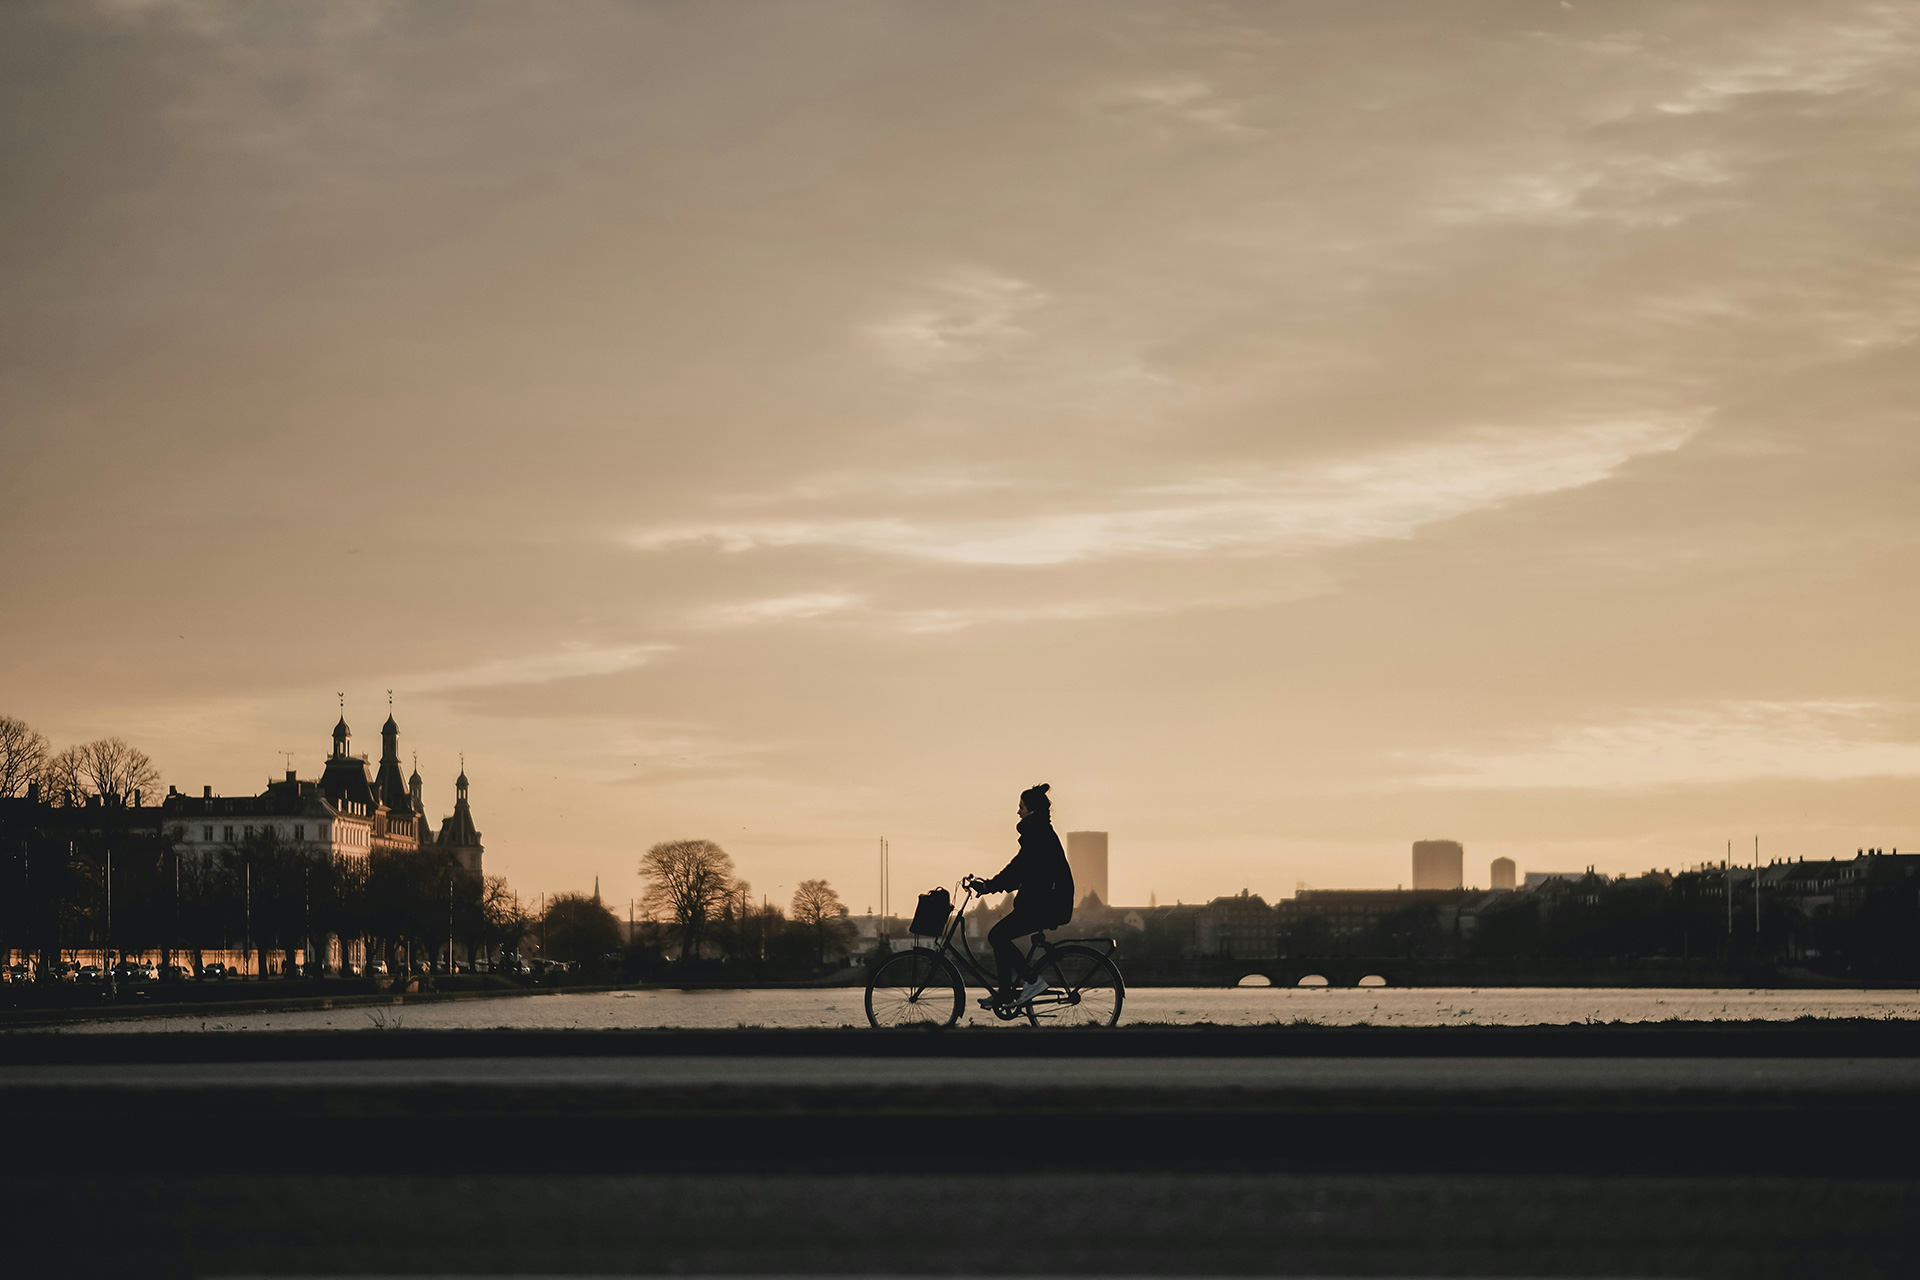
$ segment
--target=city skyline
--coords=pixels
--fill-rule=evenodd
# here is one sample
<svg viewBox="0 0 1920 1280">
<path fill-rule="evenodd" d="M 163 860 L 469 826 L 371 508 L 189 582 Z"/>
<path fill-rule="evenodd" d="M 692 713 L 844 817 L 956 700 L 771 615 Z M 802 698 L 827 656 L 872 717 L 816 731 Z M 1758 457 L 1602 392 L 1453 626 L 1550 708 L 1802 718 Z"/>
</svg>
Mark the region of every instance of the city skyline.
<svg viewBox="0 0 1920 1280">
<path fill-rule="evenodd" d="M 1122 903 L 1407 883 L 1411 841 L 1458 839 L 1473 884 L 1503 855 L 1528 869 L 1689 867 L 1761 837 L 1764 857 L 1843 857 L 1859 847 L 1920 848 L 1920 692 L 1913 666 L 1920 307 L 1911 151 L 1920 15 L 1871 4 L 1553 4 L 1370 7 L 801 5 L 753 10 L 578 4 L 560 24 L 539 10 L 109 4 L 0 10 L 0 110 L 22 122 L 0 151 L 0 539 L 0 707 L 63 745 L 118 734 L 151 755 L 165 784 L 242 795 L 282 768 L 317 777 L 339 702 L 363 741 L 393 701 L 437 806 L 465 751 L 494 869 L 530 896 L 602 884 L 619 900 L 654 841 L 712 838 L 769 897 L 824 876 L 863 911 L 878 838 L 892 841 L 895 897 L 1005 864 L 1020 790 L 1050 782 L 1058 829 L 1112 832 L 1111 886 Z"/>
</svg>

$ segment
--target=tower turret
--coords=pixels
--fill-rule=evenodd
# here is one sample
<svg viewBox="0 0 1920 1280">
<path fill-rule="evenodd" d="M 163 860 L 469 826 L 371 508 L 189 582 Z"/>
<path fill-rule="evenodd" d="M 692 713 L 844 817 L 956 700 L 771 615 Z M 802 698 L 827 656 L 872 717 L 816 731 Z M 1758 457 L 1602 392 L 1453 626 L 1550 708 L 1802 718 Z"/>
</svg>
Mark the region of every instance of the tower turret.
<svg viewBox="0 0 1920 1280">
<path fill-rule="evenodd" d="M 456 802 L 453 814 L 444 821 L 438 834 L 438 843 L 455 857 L 463 868 L 477 875 L 481 874 L 483 850 L 480 834 L 475 828 L 469 804 L 469 782 L 464 770 L 463 756 L 461 771 L 456 780 Z"/>
<path fill-rule="evenodd" d="M 404 813 L 412 808 L 408 785 L 402 777 L 399 763 L 397 742 L 399 730 L 391 709 L 391 692 L 389 692 L 390 713 L 382 727 L 383 751 L 375 783 L 375 791 L 378 801 L 393 812 Z"/>
</svg>

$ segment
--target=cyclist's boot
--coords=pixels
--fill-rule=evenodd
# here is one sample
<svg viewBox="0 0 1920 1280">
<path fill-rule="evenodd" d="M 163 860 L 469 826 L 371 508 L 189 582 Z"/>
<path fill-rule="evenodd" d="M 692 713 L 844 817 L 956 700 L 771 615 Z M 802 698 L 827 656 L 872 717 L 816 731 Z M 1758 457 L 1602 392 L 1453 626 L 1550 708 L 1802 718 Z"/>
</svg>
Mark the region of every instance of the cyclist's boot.
<svg viewBox="0 0 1920 1280">
<path fill-rule="evenodd" d="M 1048 983 L 1042 978 L 1037 977 L 1030 981 L 1011 1002 L 1015 1008 L 1025 1005 L 1048 989 Z"/>
</svg>

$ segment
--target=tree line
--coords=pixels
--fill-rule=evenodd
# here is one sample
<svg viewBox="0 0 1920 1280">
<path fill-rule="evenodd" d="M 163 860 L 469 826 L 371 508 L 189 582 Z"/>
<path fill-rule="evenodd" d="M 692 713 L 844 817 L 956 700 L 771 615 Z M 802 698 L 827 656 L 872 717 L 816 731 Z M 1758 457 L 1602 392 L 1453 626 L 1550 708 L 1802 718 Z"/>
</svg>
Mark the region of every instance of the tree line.
<svg viewBox="0 0 1920 1280">
<path fill-rule="evenodd" d="M 710 840 L 679 840 L 656 844 L 639 860 L 644 921 L 633 937 L 597 894 L 559 893 L 532 909 L 501 876 L 473 876 L 448 854 L 374 851 L 364 857 L 321 856 L 267 824 L 204 854 L 182 853 L 176 832 L 134 820 L 136 804 L 159 787 L 159 773 L 145 754 L 116 736 L 55 751 L 45 737 L 15 718 L 0 716 L 0 802 L 37 795 L 40 805 L 0 804 L 0 950 L 28 950 L 50 966 L 63 951 L 100 949 L 139 956 L 159 952 L 171 963 L 199 969 L 203 952 L 245 952 L 256 969 L 294 972 L 296 956 L 326 957 L 330 940 L 361 941 L 368 961 L 384 960 L 393 972 L 451 957 L 494 960 L 526 948 L 590 974 L 644 976 L 695 971 L 763 974 L 820 968 L 844 953 L 854 933 L 847 909 L 826 880 L 803 880 L 786 907 L 757 901 L 724 849 Z"/>
<path fill-rule="evenodd" d="M 656 843 L 641 857 L 638 869 L 644 888 L 640 899 L 648 934 L 637 942 L 635 961 L 642 969 L 678 965 L 681 970 L 709 968 L 721 972 L 759 973 L 820 968 L 844 954 L 856 934 L 848 909 L 826 879 L 802 880 L 785 909 L 771 902 L 755 903 L 750 884 L 736 876 L 733 860 L 720 845 L 708 840 L 686 839 Z"/>
<path fill-rule="evenodd" d="M 1594 875 L 1548 882 L 1530 891 L 1495 895 L 1481 903 L 1466 929 L 1455 908 L 1424 900 L 1381 915 L 1360 932 L 1338 935 L 1329 916 L 1306 914 L 1278 935 L 1281 955 L 1462 959 L 1514 966 L 1543 962 L 1563 967 L 1631 961 L 1700 962 L 1748 968 L 1791 967 L 1867 980 L 1908 980 L 1920 976 L 1920 864 L 1910 857 L 1870 857 L 1847 864 L 1819 864 L 1813 869 L 1836 880 L 1847 865 L 1847 888 L 1837 897 L 1832 889 L 1804 891 L 1790 883 L 1762 883 L 1757 914 L 1753 878 L 1729 886 L 1727 872 L 1713 868 L 1612 880 Z"/>
<path fill-rule="evenodd" d="M 148 755 L 115 736 L 53 750 L 48 739 L 19 719 L 0 715 L 0 798 L 17 798 L 35 792 L 52 804 L 71 806 L 93 802 L 117 805 L 135 804 L 142 795 L 154 793 L 160 784 L 159 774 Z"/>
</svg>

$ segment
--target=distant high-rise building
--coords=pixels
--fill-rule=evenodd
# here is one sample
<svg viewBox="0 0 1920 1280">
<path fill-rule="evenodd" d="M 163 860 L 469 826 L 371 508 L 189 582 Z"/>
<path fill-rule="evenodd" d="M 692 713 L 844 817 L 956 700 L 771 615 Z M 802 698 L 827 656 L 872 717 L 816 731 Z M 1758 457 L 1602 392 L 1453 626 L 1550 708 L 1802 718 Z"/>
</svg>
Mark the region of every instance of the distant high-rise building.
<svg viewBox="0 0 1920 1280">
<path fill-rule="evenodd" d="M 1413 889 L 1458 889 L 1463 887 L 1464 850 L 1460 842 L 1449 840 L 1424 840 L 1413 843 Z"/>
<path fill-rule="evenodd" d="M 1516 865 L 1513 859 L 1502 857 L 1492 861 L 1490 869 L 1491 879 L 1491 888 L 1495 890 L 1513 890 L 1516 886 Z"/>
<path fill-rule="evenodd" d="M 1083 902 L 1089 894 L 1096 895 L 1102 905 L 1110 905 L 1108 865 L 1108 833 L 1103 831 L 1069 831 L 1066 837 L 1066 851 L 1074 881 L 1076 899 Z"/>
</svg>

